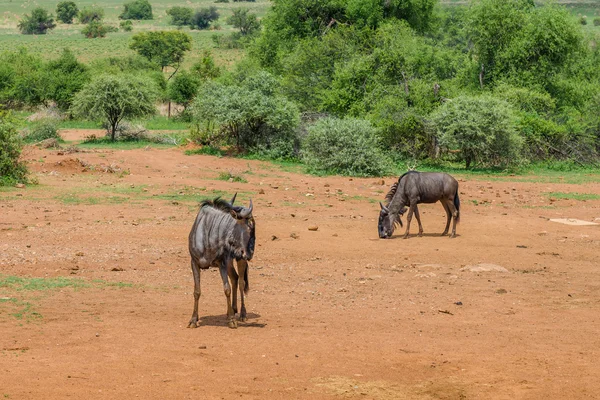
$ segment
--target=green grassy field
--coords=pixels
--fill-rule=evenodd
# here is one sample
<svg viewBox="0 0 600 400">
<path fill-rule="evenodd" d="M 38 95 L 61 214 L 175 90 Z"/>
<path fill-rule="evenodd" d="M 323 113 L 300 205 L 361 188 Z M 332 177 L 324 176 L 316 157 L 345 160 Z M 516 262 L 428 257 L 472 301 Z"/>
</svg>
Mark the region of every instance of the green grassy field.
<svg viewBox="0 0 600 400">
<path fill-rule="evenodd" d="M 134 28 L 132 32 L 121 32 L 109 33 L 106 38 L 94 39 L 87 39 L 81 34 L 82 24 L 67 25 L 59 23 L 56 28 L 46 35 L 21 35 L 16 25 L 22 17 L 36 7 L 45 7 L 54 15 L 58 1 L 42 0 L 32 1 L 0 0 L 0 52 L 24 47 L 34 54 L 38 54 L 47 59 L 58 57 L 64 47 L 70 48 L 80 60 L 86 62 L 110 56 L 121 56 L 135 53 L 128 47 L 132 36 L 139 31 L 177 29 L 169 24 L 169 18 L 165 11 L 172 6 L 183 6 L 198 8 L 216 6 L 220 14 L 220 19 L 216 22 L 222 28 L 218 30 L 191 31 L 187 28 L 182 28 L 193 37 L 193 49 L 188 55 L 184 66 L 190 65 L 198 59 L 204 49 L 213 49 L 213 43 L 211 36 L 216 33 L 228 34 L 235 29 L 225 23 L 225 19 L 232 14 L 232 9 L 243 7 L 250 9 L 260 17 L 264 16 L 271 2 L 263 0 L 252 3 L 215 3 L 211 0 L 196 1 L 192 2 L 169 0 L 160 3 L 151 1 L 153 8 L 154 20 L 146 21 L 134 21 Z M 105 23 L 118 27 L 120 21 L 118 17 L 126 0 L 109 0 L 99 3 L 89 0 L 76 1 L 79 8 L 96 4 L 105 10 Z M 242 57 L 243 51 L 235 49 L 214 49 L 213 54 L 218 65 L 230 65 Z"/>
</svg>

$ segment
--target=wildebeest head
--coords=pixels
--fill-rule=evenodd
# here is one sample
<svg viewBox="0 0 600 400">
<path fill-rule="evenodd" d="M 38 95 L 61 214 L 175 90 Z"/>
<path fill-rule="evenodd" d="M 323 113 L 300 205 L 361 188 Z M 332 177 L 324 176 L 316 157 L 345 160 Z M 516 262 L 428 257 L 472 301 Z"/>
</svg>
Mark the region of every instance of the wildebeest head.
<svg viewBox="0 0 600 400">
<path fill-rule="evenodd" d="M 395 215 L 389 211 L 388 207 L 385 206 L 380 202 L 381 211 L 380 212 L 378 224 L 378 229 L 379 237 L 383 239 L 385 238 L 389 238 L 393 235 L 395 228 L 396 224 L 400 224 L 401 228 L 403 225 L 400 217 L 402 216 L 405 210 L 401 209 L 399 213 Z"/>
<path fill-rule="evenodd" d="M 255 244 L 255 222 L 252 215 L 253 207 L 252 200 L 250 200 L 250 204 L 248 208 L 240 206 L 233 206 L 231 209 L 231 214 L 236 220 L 236 225 L 233 232 L 234 246 L 234 256 L 238 259 L 252 260 Z"/>
</svg>

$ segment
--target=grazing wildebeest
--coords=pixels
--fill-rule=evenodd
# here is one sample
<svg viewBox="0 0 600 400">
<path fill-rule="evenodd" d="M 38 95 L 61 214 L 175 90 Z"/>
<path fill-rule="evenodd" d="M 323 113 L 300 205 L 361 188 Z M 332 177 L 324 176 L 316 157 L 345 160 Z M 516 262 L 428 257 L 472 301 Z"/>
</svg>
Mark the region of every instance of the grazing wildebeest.
<svg viewBox="0 0 600 400">
<path fill-rule="evenodd" d="M 239 321 L 247 321 L 244 294 L 248 292 L 248 263 L 253 257 L 255 242 L 255 222 L 252 215 L 253 207 L 251 199 L 249 208 L 233 206 L 235 195 L 230 203 L 217 197 L 214 201 L 207 200 L 203 201 L 189 236 L 189 248 L 194 279 L 194 309 L 188 327 L 194 328 L 198 326 L 198 302 L 201 294 L 200 283 L 200 269 L 207 269 L 212 266 L 219 268 L 227 301 L 227 307 L 228 327 L 237 328 L 235 317 L 237 310 L 237 291 L 239 282 L 241 305 Z M 236 259 L 237 273 L 232 261 Z M 230 288 L 228 277 L 232 281 Z M 233 292 L 233 300 L 229 299 Z"/>
<path fill-rule="evenodd" d="M 379 238 L 391 238 L 397 223 L 402 226 L 401 216 L 405 213 L 405 207 L 409 206 L 406 231 L 403 238 L 408 237 L 413 212 L 419 224 L 419 236 L 423 235 L 423 230 L 417 206 L 420 203 L 430 203 L 441 202 L 447 214 L 447 224 L 442 236 L 447 235 L 451 219 L 453 218 L 453 225 L 450 237 L 456 237 L 456 225 L 460 217 L 460 204 L 458 192 L 458 182 L 449 174 L 411 171 L 407 171 L 395 182 L 386 196 L 387 206 L 380 203 L 381 208 L 378 225 Z"/>
</svg>

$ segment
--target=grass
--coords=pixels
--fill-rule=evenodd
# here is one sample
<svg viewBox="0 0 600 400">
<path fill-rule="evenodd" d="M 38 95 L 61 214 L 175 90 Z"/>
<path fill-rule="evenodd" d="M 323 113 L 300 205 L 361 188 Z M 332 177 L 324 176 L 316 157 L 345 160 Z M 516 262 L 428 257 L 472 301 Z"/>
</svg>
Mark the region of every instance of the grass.
<svg viewBox="0 0 600 400">
<path fill-rule="evenodd" d="M 106 38 L 94 39 L 86 39 L 81 33 L 82 25 L 77 23 L 69 25 L 58 23 L 56 28 L 46 35 L 21 35 L 16 25 L 25 13 L 29 14 L 34 7 L 44 7 L 55 15 L 56 0 L 21 1 L 11 0 L 0 0 L 0 9 L 3 13 L 3 18 L 0 24 L 0 49 L 12 51 L 24 46 L 32 53 L 37 54 L 46 59 L 57 58 L 65 47 L 70 48 L 80 60 L 86 62 L 111 56 L 123 56 L 135 53 L 129 47 L 133 35 L 142 31 L 178 29 L 169 24 L 169 18 L 166 14 L 166 10 L 175 5 L 197 8 L 216 6 L 220 15 L 219 23 L 222 28 L 221 33 L 231 33 L 236 29 L 225 23 L 226 18 L 232 14 L 232 10 L 241 6 L 235 2 L 225 3 L 216 3 L 212 0 L 200 0 L 189 5 L 182 1 L 168 0 L 161 2 L 152 2 L 154 19 L 149 21 L 133 21 L 133 31 L 109 33 Z M 202 49 L 213 48 L 211 36 L 216 32 L 211 30 L 195 31 L 183 28 L 193 38 L 192 51 L 187 54 L 183 67 L 186 68 L 201 58 Z M 81 0 L 76 3 L 80 9 L 94 4 L 103 8 L 105 12 L 105 21 L 108 25 L 119 26 L 118 16 L 123 8 L 124 0 L 108 0 L 101 2 L 90 0 Z M 218 65 L 228 66 L 240 59 L 245 52 L 235 49 L 214 49 L 213 54 Z M 268 0 L 261 0 L 254 2 L 243 3 L 243 7 L 249 8 L 260 17 L 264 16 L 271 5 Z"/>
<path fill-rule="evenodd" d="M 35 301 L 39 300 L 39 297 L 24 299 L 29 296 L 25 293 L 33 292 L 37 294 L 50 292 L 67 288 L 78 290 L 93 288 L 124 288 L 133 287 L 133 284 L 121 282 L 110 282 L 102 280 L 92 280 L 91 282 L 78 278 L 55 277 L 47 278 L 34 278 L 0 274 L 0 315 L 5 313 L 19 320 L 25 320 L 27 323 L 41 320 L 43 316 L 35 310 Z"/>
<path fill-rule="evenodd" d="M 226 153 L 226 152 L 216 147 L 208 146 L 204 146 L 202 147 L 197 149 L 187 150 L 185 151 L 185 155 L 208 155 L 215 156 L 220 158 L 227 154 Z"/>
<path fill-rule="evenodd" d="M 559 192 L 548 192 L 544 194 L 550 198 L 560 200 L 577 200 L 581 201 L 592 200 L 596 200 L 600 199 L 600 195 L 591 193 L 581 193 L 573 192 L 569 193 Z"/>
<path fill-rule="evenodd" d="M 226 181 L 243 183 L 247 183 L 248 181 L 240 175 L 235 175 L 233 174 L 229 171 L 225 172 L 221 172 L 216 179 Z"/>
</svg>

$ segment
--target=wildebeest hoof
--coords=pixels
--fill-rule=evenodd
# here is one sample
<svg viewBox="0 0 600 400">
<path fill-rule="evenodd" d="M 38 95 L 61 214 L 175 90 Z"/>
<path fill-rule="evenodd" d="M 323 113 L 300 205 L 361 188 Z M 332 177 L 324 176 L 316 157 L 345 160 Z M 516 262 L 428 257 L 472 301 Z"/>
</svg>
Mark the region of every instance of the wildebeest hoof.
<svg viewBox="0 0 600 400">
<path fill-rule="evenodd" d="M 232 329 L 236 329 L 238 327 L 237 322 L 233 319 L 232 319 L 228 321 L 228 327 Z"/>
<path fill-rule="evenodd" d="M 190 328 L 195 328 L 199 326 L 199 323 L 196 318 L 192 318 L 189 323 L 187 327 Z"/>
<path fill-rule="evenodd" d="M 247 319 L 246 315 L 240 315 L 239 320 L 241 322 L 246 322 L 247 320 Z"/>
<path fill-rule="evenodd" d="M 407 239 L 409 236 L 410 235 L 406 234 L 402 236 L 403 239 Z"/>
<path fill-rule="evenodd" d="M 418 237 L 422 237 L 423 236 L 423 232 L 421 230 L 418 234 Z"/>
<path fill-rule="evenodd" d="M 454 234 L 452 234 L 448 237 L 450 238 L 454 238 L 457 236 Z"/>
<path fill-rule="evenodd" d="M 441 236 L 445 236 L 449 233 L 446 231 L 445 231 L 441 234 Z"/>
</svg>

